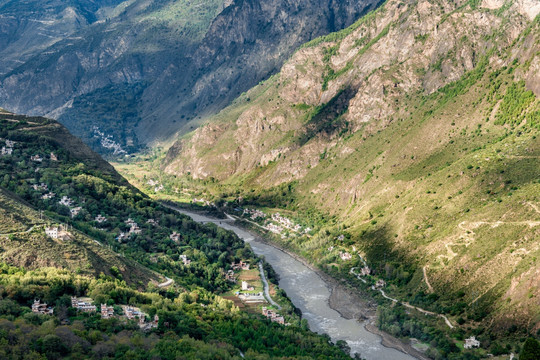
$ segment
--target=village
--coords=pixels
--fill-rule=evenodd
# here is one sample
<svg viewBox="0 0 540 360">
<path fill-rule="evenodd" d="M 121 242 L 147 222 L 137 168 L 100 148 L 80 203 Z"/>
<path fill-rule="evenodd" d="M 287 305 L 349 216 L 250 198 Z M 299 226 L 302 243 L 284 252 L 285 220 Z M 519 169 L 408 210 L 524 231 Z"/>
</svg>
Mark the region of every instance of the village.
<svg viewBox="0 0 540 360">
<path fill-rule="evenodd" d="M 121 147 L 121 145 L 114 141 L 112 135 L 106 135 L 104 132 L 100 131 L 100 128 L 96 126 L 93 127 L 94 137 L 99 139 L 102 147 L 107 149 L 112 150 L 114 155 L 124 155 L 128 153 Z"/>
<path fill-rule="evenodd" d="M 269 308 L 268 306 L 260 306 L 269 302 L 276 303 L 270 298 L 266 297 L 271 295 L 269 291 L 265 294 L 264 286 L 269 286 L 261 281 L 259 271 L 263 269 L 251 268 L 250 264 L 241 260 L 239 263 L 232 263 L 231 268 L 225 275 L 226 280 L 234 284 L 240 283 L 240 288 L 237 287 L 230 292 L 235 296 L 224 296 L 224 298 L 231 300 L 239 307 L 245 307 L 256 312 L 260 310 L 263 316 L 276 323 L 287 326 L 291 324 L 285 322 L 285 318 L 275 310 Z"/>
<path fill-rule="evenodd" d="M 250 219 L 254 221 L 259 221 L 260 218 L 263 222 L 263 226 L 257 223 L 253 223 L 266 230 L 276 234 L 286 239 L 286 233 L 291 232 L 297 235 L 301 235 L 308 234 L 312 229 L 308 227 L 304 228 L 290 219 L 277 212 L 269 216 L 259 209 L 243 208 L 236 208 L 235 212 L 242 212 L 242 217 Z"/>
<path fill-rule="evenodd" d="M 72 296 L 71 299 L 71 307 L 83 313 L 99 313 L 102 319 L 118 318 L 128 320 L 137 320 L 140 329 L 144 331 L 149 331 L 158 327 L 159 321 L 159 317 L 156 313 L 152 321 L 147 321 L 149 316 L 136 307 L 121 304 L 122 314 L 115 314 L 114 306 L 100 303 L 99 312 L 97 306 L 92 303 L 92 299 L 88 298 L 79 298 Z M 33 313 L 44 315 L 54 315 L 54 308 L 45 303 L 41 303 L 40 299 L 35 299 L 31 308 Z"/>
</svg>

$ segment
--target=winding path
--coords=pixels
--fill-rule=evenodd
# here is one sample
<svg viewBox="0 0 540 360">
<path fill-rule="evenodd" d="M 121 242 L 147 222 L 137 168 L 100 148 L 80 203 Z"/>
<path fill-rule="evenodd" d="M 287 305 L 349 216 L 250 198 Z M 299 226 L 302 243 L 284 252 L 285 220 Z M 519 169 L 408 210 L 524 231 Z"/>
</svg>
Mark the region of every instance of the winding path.
<svg viewBox="0 0 540 360">
<path fill-rule="evenodd" d="M 160 288 L 164 288 L 169 286 L 173 284 L 174 282 L 174 280 L 170 278 L 166 277 L 165 276 L 166 280 L 166 281 L 160 284 L 158 284 L 159 289 Z"/>
<path fill-rule="evenodd" d="M 377 290 L 381 293 L 383 297 L 395 303 L 398 303 L 408 308 L 414 309 L 426 315 L 441 317 L 445 322 L 448 327 L 452 329 L 454 328 L 454 326 L 445 315 L 429 311 L 412 305 L 407 302 L 404 302 L 397 299 L 391 297 L 386 294 L 383 289 L 374 287 L 376 286 L 371 286 L 371 290 L 377 291 Z M 367 283 L 365 279 L 361 278 L 361 276 L 353 271 L 356 267 L 350 269 L 350 273 L 356 276 L 357 278 L 365 283 Z"/>
<path fill-rule="evenodd" d="M 265 296 L 269 303 L 281 310 L 281 306 L 272 299 L 270 295 L 269 289 L 269 285 L 265 276 L 263 267 L 262 262 L 259 262 L 259 269 L 261 277 L 261 279 L 263 283 Z"/>
<path fill-rule="evenodd" d="M 432 292 L 433 294 L 434 290 L 431 285 L 428 278 L 426 269 L 427 267 L 427 265 L 422 268 L 423 270 L 423 274 L 424 280 L 431 294 Z"/>
<path fill-rule="evenodd" d="M 20 234 L 30 233 L 37 225 L 33 225 L 35 226 L 32 226 L 28 229 L 24 231 L 19 231 L 8 233 L 1 233 L 0 235 L 3 236 L 7 236 L 11 235 Z"/>
</svg>

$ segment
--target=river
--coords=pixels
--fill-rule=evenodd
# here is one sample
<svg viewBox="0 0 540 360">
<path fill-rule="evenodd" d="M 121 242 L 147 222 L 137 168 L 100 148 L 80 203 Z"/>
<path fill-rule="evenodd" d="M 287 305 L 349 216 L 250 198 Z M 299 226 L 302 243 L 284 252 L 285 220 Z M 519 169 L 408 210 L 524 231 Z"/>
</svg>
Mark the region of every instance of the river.
<svg viewBox="0 0 540 360">
<path fill-rule="evenodd" d="M 334 343 L 339 340 L 345 340 L 350 347 L 353 354 L 358 353 L 368 360 L 412 360 L 416 358 L 391 348 L 386 347 L 381 344 L 381 337 L 365 330 L 365 324 L 354 320 L 345 319 L 335 310 L 330 307 L 329 300 L 331 294 L 329 285 L 314 271 L 288 254 L 275 247 L 260 241 L 251 233 L 227 221 L 221 221 L 182 209 L 174 208 L 178 211 L 193 218 L 196 222 L 212 222 L 223 228 L 234 232 L 247 243 L 249 243 L 256 254 L 264 256 L 266 260 L 280 276 L 279 286 L 284 290 L 295 306 L 302 311 L 303 318 L 307 319 L 311 330 L 320 333 L 327 333 Z"/>
</svg>

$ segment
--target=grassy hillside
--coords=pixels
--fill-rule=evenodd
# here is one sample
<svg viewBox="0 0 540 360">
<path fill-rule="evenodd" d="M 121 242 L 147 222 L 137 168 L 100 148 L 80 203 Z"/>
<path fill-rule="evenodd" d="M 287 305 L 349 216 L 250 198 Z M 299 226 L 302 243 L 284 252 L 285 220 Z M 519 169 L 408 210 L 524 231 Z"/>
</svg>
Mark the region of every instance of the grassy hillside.
<svg viewBox="0 0 540 360">
<path fill-rule="evenodd" d="M 64 269 L 87 276 L 112 275 L 111 269 L 115 268 L 119 270 L 125 280 L 130 284 L 145 286 L 151 282 L 156 283 L 164 281 L 163 277 L 131 260 L 125 258 L 78 231 L 72 231 L 69 239 L 62 240 L 49 238 L 43 230 L 50 224 L 54 224 L 53 220 L 44 216 L 32 208 L 19 198 L 0 188 L 0 258 L 2 262 L 31 269 L 37 269 L 45 267 L 52 267 Z"/>
<path fill-rule="evenodd" d="M 366 287 L 349 274 L 350 269 L 363 264 L 356 255 L 349 262 L 339 259 L 339 250 L 364 256 L 376 276 L 387 281 L 387 291 L 405 301 L 449 316 L 456 328 L 453 342 L 474 333 L 490 351 L 501 345 L 493 339 L 509 337 L 508 344 L 517 344 L 520 336 L 540 330 L 539 285 L 540 188 L 539 133 L 540 116 L 539 61 L 540 28 L 538 8 L 524 1 L 504 2 L 390 1 L 346 30 L 316 40 L 299 49 L 277 75 L 237 99 L 235 103 L 170 149 L 163 168 L 171 189 L 204 188 L 206 200 L 264 207 L 270 213 L 278 211 L 313 229 L 308 236 L 284 236 L 275 239 L 337 277 L 344 278 L 360 290 Z M 400 321 L 392 330 L 396 335 L 413 336 Z"/>
</svg>

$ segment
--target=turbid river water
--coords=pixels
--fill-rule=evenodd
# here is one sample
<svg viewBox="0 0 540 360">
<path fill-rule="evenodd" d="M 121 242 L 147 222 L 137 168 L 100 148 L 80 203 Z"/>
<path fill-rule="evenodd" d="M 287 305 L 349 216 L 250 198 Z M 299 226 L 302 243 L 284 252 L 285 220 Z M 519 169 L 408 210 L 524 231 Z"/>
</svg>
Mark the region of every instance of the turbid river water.
<svg viewBox="0 0 540 360">
<path fill-rule="evenodd" d="M 366 331 L 364 323 L 343 318 L 336 310 L 331 308 L 328 302 L 331 294 L 329 285 L 314 271 L 288 254 L 275 247 L 260 241 L 251 233 L 226 221 L 220 221 L 195 213 L 184 210 L 177 209 L 178 211 L 191 217 L 198 222 L 213 222 L 225 229 L 233 231 L 246 242 L 250 244 L 256 254 L 264 256 L 266 260 L 280 276 L 279 286 L 284 289 L 294 305 L 302 311 L 303 317 L 307 320 L 312 331 L 328 334 L 333 341 L 344 340 L 348 343 L 353 353 L 359 353 L 368 360 L 411 360 L 416 358 L 394 349 L 385 347 L 381 343 L 381 337 Z"/>
</svg>

